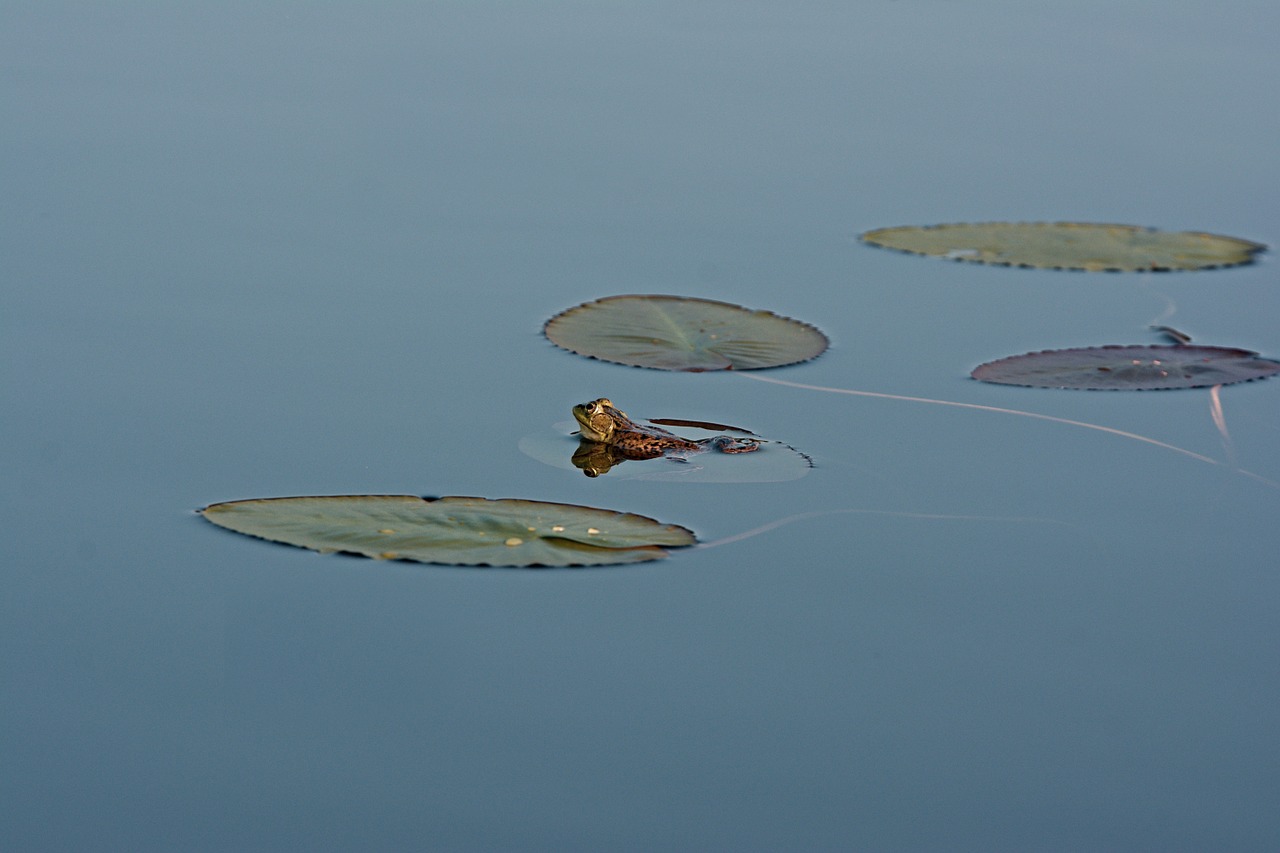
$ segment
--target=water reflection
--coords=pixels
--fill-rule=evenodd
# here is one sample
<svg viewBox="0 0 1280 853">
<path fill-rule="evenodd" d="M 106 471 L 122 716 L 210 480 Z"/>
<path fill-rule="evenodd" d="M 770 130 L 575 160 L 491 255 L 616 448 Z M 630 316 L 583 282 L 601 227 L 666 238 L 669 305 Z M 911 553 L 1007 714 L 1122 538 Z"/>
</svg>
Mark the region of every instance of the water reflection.
<svg viewBox="0 0 1280 853">
<path fill-rule="evenodd" d="M 595 442 L 582 438 L 571 457 L 572 464 L 587 476 L 592 478 L 600 476 L 629 458 L 616 446 L 600 442 Z"/>
</svg>

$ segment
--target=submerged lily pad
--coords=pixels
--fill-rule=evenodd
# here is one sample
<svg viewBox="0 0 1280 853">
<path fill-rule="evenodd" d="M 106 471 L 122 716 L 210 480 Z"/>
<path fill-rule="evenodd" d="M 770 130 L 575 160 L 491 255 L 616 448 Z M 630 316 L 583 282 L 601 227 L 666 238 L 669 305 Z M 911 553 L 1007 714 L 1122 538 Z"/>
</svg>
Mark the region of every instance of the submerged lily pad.
<svg viewBox="0 0 1280 853">
<path fill-rule="evenodd" d="M 445 564 L 523 567 L 532 566 L 591 566 L 651 561 L 669 556 L 663 548 L 689 546 L 697 541 L 690 530 L 638 515 L 582 506 L 526 500 L 467 497 L 426 498 L 398 495 L 354 495 L 346 496 L 293 497 L 235 501 L 210 505 L 199 512 L 210 522 L 239 533 L 323 552 L 347 552 L 378 559 L 396 559 Z"/>
<path fill-rule="evenodd" d="M 775 367 L 806 361 L 819 355 L 829 346 L 826 336 L 811 325 L 762 310 L 753 310 L 723 302 L 687 297 L 655 295 L 624 295 L 604 298 L 568 309 L 547 322 L 543 331 L 554 344 L 581 355 L 630 366 L 679 371 L 745 370 Z"/>
<path fill-rule="evenodd" d="M 1262 379 L 1280 372 L 1280 363 L 1262 358 L 1256 353 L 1240 349 L 1204 346 L 1173 345 L 1169 346 L 1107 346 L 1034 352 L 1002 359 L 981 365 L 971 372 L 973 378 L 989 383 L 1049 388 L 1100 390 L 1158 390 L 1203 387 Z"/>
<path fill-rule="evenodd" d="M 1251 263 L 1254 255 L 1266 249 L 1266 245 L 1243 239 L 1198 232 L 1167 232 L 1133 225 L 1037 222 L 1033 223 L 963 223 L 876 229 L 860 236 L 863 241 L 886 248 L 956 260 L 1013 266 L 1094 271 L 1158 271 L 1206 269 Z"/>
</svg>

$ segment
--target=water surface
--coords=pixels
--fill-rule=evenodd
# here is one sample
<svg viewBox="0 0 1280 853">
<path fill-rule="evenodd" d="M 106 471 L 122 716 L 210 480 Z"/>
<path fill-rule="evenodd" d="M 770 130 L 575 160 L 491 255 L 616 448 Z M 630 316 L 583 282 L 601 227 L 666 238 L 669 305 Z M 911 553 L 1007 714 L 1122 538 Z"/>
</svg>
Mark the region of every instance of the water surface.
<svg viewBox="0 0 1280 853">
<path fill-rule="evenodd" d="M 1232 468 L 1280 481 L 1276 382 L 1225 388 L 1226 445 L 1204 393 L 1086 394 L 985 386 L 965 378 L 974 364 L 1032 349 L 1155 341 L 1144 326 L 1165 321 L 1205 342 L 1280 354 L 1274 262 L 1218 272 L 1133 277 L 1008 270 L 911 258 L 858 245 L 857 232 L 888 225 L 991 219 L 1117 221 L 1280 242 L 1275 4 L 1175 2 L 1154 10 L 1078 1 L 1047 7 L 997 2 L 869 4 L 432 4 L 416 7 L 9 4 L 0 15 L 3 252 L 4 545 L 1 847 L 65 849 L 1273 849 L 1278 845 L 1277 488 Z M 463 494 L 586 503 L 682 523 L 714 542 L 800 515 L 758 535 L 648 566 L 586 571 L 471 570 L 326 557 L 229 535 L 191 513 L 220 499 L 335 493 Z M 820 325 L 834 344 L 820 360 L 767 374 L 794 382 L 1021 409 L 1136 432 L 1229 464 L 1217 464 L 1097 431 L 999 414 L 796 389 L 735 376 L 659 374 L 575 358 L 540 338 L 542 321 L 575 303 L 617 293 L 680 293 L 764 308 Z M 635 413 L 736 423 L 808 451 L 818 467 L 796 481 L 731 485 L 585 477 L 530 460 L 517 442 L 599 395 Z"/>
</svg>

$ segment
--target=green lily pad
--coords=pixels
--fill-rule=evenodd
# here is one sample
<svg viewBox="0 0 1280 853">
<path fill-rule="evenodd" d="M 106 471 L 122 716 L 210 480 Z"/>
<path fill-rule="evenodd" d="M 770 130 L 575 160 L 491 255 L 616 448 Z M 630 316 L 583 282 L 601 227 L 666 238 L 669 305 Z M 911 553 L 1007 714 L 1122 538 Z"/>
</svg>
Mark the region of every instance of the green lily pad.
<svg viewBox="0 0 1280 853">
<path fill-rule="evenodd" d="M 681 526 L 664 524 L 643 516 L 583 506 L 525 500 L 470 497 L 425 498 L 400 495 L 353 495 L 256 499 L 213 504 L 199 511 L 211 523 L 243 534 L 323 552 L 347 552 L 377 559 L 395 559 L 444 564 L 522 567 L 535 566 L 592 566 L 650 561 L 667 557 L 666 547 L 684 547 L 697 542 L 692 532 Z"/>
<path fill-rule="evenodd" d="M 753 310 L 723 302 L 687 297 L 655 295 L 624 295 L 604 298 L 566 310 L 545 323 L 544 333 L 554 344 L 581 355 L 630 366 L 691 372 L 771 368 L 806 361 L 820 355 L 829 346 L 826 336 L 811 325 L 762 310 Z"/>
<path fill-rule="evenodd" d="M 1175 345 L 1167 346 L 1107 346 L 1046 351 L 1013 356 L 984 364 L 971 371 L 972 378 L 991 383 L 1046 388 L 1097 390 L 1162 390 L 1204 387 L 1256 380 L 1280 373 L 1280 363 L 1262 358 L 1256 353 L 1240 349 L 1205 346 Z"/>
<path fill-rule="evenodd" d="M 1252 263 L 1254 255 L 1266 249 L 1265 245 L 1243 239 L 1198 232 L 1167 232 L 1133 225 L 1039 222 L 1035 223 L 965 223 L 887 228 L 865 232 L 860 238 L 870 244 L 915 254 L 937 256 L 954 260 L 1012 266 L 1093 271 L 1161 271 L 1206 269 Z"/>
</svg>

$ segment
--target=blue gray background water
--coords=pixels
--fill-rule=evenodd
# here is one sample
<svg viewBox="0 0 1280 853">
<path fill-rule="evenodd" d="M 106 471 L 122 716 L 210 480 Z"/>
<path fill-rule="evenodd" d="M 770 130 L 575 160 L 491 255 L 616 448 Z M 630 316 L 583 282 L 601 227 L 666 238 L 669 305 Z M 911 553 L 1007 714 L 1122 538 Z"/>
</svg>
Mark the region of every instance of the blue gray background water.
<svg viewBox="0 0 1280 853">
<path fill-rule="evenodd" d="M 581 301 L 619 293 L 683 293 L 765 308 L 821 325 L 834 344 L 820 360 L 767 374 L 788 381 L 1016 408 L 1137 432 L 1280 481 L 1278 382 L 1229 387 L 1222 395 L 1230 446 L 1212 423 L 1209 392 L 1098 394 L 990 387 L 965 378 L 976 363 L 1032 349 L 1156 341 L 1144 326 L 1159 317 L 1202 341 L 1280 354 L 1276 265 L 1159 277 L 1035 272 L 931 261 L 863 247 L 854 235 L 877 226 L 989 219 L 1118 221 L 1280 242 L 1279 13 L 1274 3 L 988 2 L 753 3 L 112 4 L 6 3 L 0 12 L 3 414 L 0 760 L 0 847 L 14 850 L 561 849 L 1275 849 L 1280 843 L 1278 488 L 1222 466 L 1105 433 L 1006 415 L 801 390 L 725 375 L 671 375 L 576 359 L 540 338 L 544 318 Z M 635 511 L 687 525 L 712 542 L 796 515 L 840 509 L 650 566 L 584 571 L 476 570 L 327 557 L 226 534 L 192 513 L 209 502 L 251 497 L 365 492 L 529 497 Z M 729 485 L 590 479 L 530 460 L 516 443 L 601 394 L 635 414 L 738 423 L 808 451 L 818 468 L 795 482 Z"/>
</svg>

